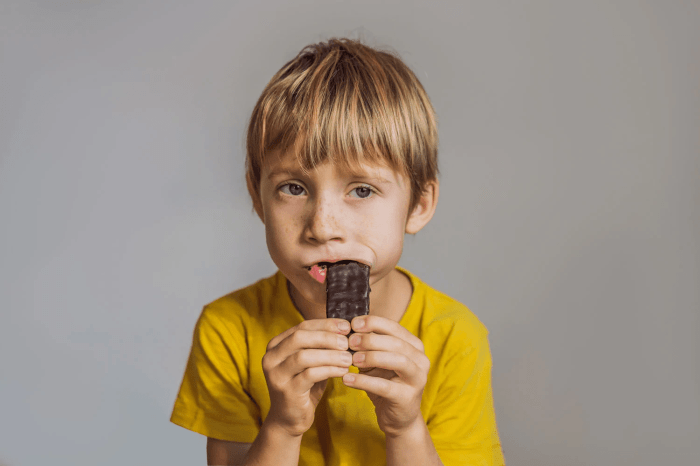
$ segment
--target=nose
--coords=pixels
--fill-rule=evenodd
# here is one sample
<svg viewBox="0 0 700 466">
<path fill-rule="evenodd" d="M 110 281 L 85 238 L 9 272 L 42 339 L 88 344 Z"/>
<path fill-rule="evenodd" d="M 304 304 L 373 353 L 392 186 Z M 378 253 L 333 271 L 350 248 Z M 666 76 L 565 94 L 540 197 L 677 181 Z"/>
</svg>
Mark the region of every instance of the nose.
<svg viewBox="0 0 700 466">
<path fill-rule="evenodd" d="M 310 211 L 307 215 L 305 229 L 305 237 L 307 241 L 315 243 L 323 243 L 334 240 L 339 241 L 343 241 L 345 237 L 344 229 L 342 223 L 342 207 L 333 201 L 328 197 L 319 196 L 310 203 L 309 207 Z"/>
</svg>

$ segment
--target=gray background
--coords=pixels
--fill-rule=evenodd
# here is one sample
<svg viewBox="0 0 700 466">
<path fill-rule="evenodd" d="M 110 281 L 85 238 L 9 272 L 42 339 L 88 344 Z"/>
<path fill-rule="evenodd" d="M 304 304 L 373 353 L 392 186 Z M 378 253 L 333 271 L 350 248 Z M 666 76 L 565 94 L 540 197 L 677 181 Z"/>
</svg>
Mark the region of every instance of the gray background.
<svg viewBox="0 0 700 466">
<path fill-rule="evenodd" d="M 252 213 L 243 178 L 243 136 L 250 111 L 268 79 L 304 45 L 336 36 L 363 36 L 370 45 L 391 46 L 415 70 L 432 99 L 440 120 L 441 199 L 435 218 L 419 235 L 408 239 L 401 264 L 470 307 L 489 328 L 494 361 L 493 384 L 498 425 L 508 466 L 697 464 L 700 435 L 700 207 L 700 4 L 696 1 L 638 1 L 422 2 L 311 1 L 242 3 L 226 1 L 1 1 L 0 19 L 0 463 L 11 466 L 44 465 L 205 464 L 205 438 L 168 422 L 190 347 L 193 326 L 204 304 L 275 271 L 265 247 L 262 224 Z"/>
</svg>

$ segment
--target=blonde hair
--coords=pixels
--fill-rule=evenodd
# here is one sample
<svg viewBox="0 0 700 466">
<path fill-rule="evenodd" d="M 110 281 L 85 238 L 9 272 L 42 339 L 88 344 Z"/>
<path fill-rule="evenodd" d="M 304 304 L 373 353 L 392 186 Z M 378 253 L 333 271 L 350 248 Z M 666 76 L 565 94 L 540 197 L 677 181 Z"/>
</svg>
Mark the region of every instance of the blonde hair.
<svg viewBox="0 0 700 466">
<path fill-rule="evenodd" d="M 327 42 L 309 45 L 275 74 L 262 93 L 252 113 L 247 132 L 246 176 L 252 192 L 259 193 L 261 173 L 266 154 L 274 150 L 285 152 L 293 148 L 303 169 L 308 170 L 325 161 L 349 167 L 364 161 L 386 164 L 411 179 L 411 211 L 415 206 L 427 183 L 438 178 L 437 153 L 438 138 L 435 112 L 423 87 L 413 72 L 396 56 L 388 52 L 373 49 L 357 41 L 348 39 L 331 39 Z"/>
</svg>

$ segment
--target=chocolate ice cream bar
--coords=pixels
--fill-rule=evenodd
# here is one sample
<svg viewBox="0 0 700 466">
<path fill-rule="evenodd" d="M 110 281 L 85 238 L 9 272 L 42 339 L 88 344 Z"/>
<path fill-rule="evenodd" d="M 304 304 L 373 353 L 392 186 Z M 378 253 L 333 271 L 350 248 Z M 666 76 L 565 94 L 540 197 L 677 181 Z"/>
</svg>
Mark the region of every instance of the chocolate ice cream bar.
<svg viewBox="0 0 700 466">
<path fill-rule="evenodd" d="M 355 316 L 369 315 L 369 277 L 370 267 L 354 261 L 341 261 L 328 265 L 326 276 L 326 310 L 327 318 L 342 318 L 351 322 Z M 351 329 L 349 336 L 354 333 Z M 354 354 L 354 350 L 349 351 Z"/>
</svg>

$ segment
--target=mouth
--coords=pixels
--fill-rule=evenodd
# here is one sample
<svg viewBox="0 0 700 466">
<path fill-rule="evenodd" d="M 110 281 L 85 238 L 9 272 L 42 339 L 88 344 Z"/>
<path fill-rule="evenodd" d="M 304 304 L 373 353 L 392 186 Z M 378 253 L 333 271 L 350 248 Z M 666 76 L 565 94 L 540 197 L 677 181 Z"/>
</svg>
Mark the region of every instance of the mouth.
<svg viewBox="0 0 700 466">
<path fill-rule="evenodd" d="M 353 262 L 357 262 L 364 265 L 369 265 L 364 263 L 360 261 L 346 260 L 340 260 L 336 261 L 325 261 L 319 262 L 310 266 L 306 266 L 304 267 L 312 277 L 318 282 L 322 284 L 325 282 L 328 267 L 333 264 L 337 264 Z"/>
</svg>

